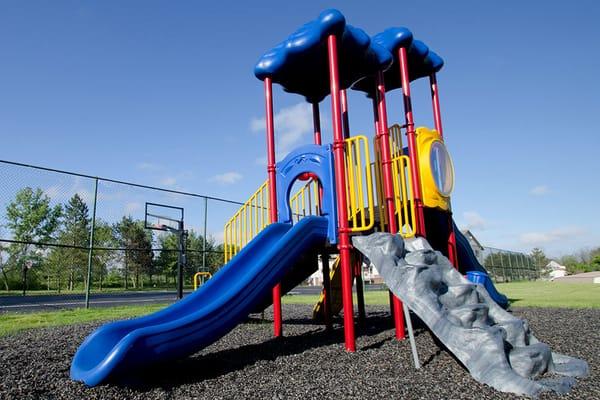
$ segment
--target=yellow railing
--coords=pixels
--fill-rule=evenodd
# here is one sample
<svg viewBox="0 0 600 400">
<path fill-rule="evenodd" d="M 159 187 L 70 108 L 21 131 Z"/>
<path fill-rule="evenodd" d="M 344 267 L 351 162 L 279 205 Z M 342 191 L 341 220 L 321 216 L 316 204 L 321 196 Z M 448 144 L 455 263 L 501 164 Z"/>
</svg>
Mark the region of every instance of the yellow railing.
<svg viewBox="0 0 600 400">
<path fill-rule="evenodd" d="M 416 219 L 414 198 L 411 191 L 412 185 L 412 178 L 411 173 L 410 160 L 408 156 L 401 155 L 393 159 L 392 164 L 392 171 L 394 187 L 395 210 L 398 220 L 398 231 L 404 238 L 413 237 L 415 234 Z"/>
<path fill-rule="evenodd" d="M 292 214 L 292 220 L 296 222 L 305 217 L 311 215 L 320 215 L 319 192 L 319 186 L 318 181 L 311 179 L 294 194 L 290 199 L 290 206 Z"/>
<path fill-rule="evenodd" d="M 395 124 L 389 128 L 390 138 L 390 152 L 392 156 L 392 172 L 394 187 L 395 209 L 398 220 L 398 225 L 399 233 L 404 237 L 414 237 L 415 217 L 414 203 L 411 190 L 412 184 L 410 169 L 410 165 L 408 156 L 403 155 L 402 134 L 400 125 Z M 380 147 L 377 142 L 375 148 L 375 161 L 371 167 L 375 176 L 375 184 L 377 200 L 377 208 L 380 224 L 380 229 L 383 231 L 388 222 L 388 218 L 385 206 L 382 165 L 381 160 Z"/>
<path fill-rule="evenodd" d="M 224 230 L 224 259 L 225 263 L 232 259 L 244 246 L 269 224 L 269 198 L 268 181 L 265 181 L 259 188 L 241 207 L 226 224 Z"/>
<path fill-rule="evenodd" d="M 375 220 L 374 215 L 374 208 L 373 187 L 368 140 L 365 136 L 354 136 L 346 139 L 346 172 L 347 198 L 349 226 L 352 232 L 359 232 L 371 229 L 374 225 Z"/>
<path fill-rule="evenodd" d="M 359 232 L 371 229 L 374 224 L 374 199 L 370 155 L 368 141 L 365 136 L 355 136 L 346 140 L 346 175 L 348 212 L 350 227 L 353 232 Z M 269 224 L 269 205 L 268 184 L 267 180 L 241 207 L 226 224 L 224 230 L 224 258 L 225 264 L 229 261 L 251 240 Z M 320 215 L 319 182 L 311 179 L 289 198 L 293 221 L 296 222 L 307 215 Z"/>
<path fill-rule="evenodd" d="M 194 275 L 193 279 L 193 283 L 194 289 L 195 291 L 200 286 L 207 280 L 205 279 L 211 279 L 213 275 L 209 272 L 203 271 L 202 272 L 198 272 Z M 202 281 L 200 285 L 199 282 Z"/>
<path fill-rule="evenodd" d="M 390 127 L 389 128 L 390 144 L 390 148 L 391 158 L 394 159 L 399 156 L 403 155 L 403 147 L 402 136 L 401 125 L 395 124 Z"/>
</svg>

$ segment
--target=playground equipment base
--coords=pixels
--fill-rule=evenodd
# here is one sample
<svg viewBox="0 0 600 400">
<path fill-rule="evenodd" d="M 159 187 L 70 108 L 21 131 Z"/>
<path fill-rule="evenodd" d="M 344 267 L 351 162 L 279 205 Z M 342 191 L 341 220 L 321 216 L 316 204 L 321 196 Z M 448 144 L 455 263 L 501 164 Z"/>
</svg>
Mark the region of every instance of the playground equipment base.
<svg viewBox="0 0 600 400">
<path fill-rule="evenodd" d="M 498 390 L 522 395 L 535 396 L 545 391 L 567 393 L 575 382 L 574 377 L 585 377 L 588 373 L 588 366 L 585 361 L 552 352 L 547 345 L 538 341 L 532 334 L 526 321 L 519 319 L 502 309 L 488 294 L 483 286 L 470 282 L 461 275 L 441 253 L 434 251 L 423 238 L 407 240 L 406 245 L 401 237 L 387 233 L 375 233 L 367 236 L 353 238 L 354 246 L 370 260 L 384 278 L 390 290 L 404 302 L 415 314 L 419 316 L 432 332 L 464 365 L 475 379 Z"/>
</svg>

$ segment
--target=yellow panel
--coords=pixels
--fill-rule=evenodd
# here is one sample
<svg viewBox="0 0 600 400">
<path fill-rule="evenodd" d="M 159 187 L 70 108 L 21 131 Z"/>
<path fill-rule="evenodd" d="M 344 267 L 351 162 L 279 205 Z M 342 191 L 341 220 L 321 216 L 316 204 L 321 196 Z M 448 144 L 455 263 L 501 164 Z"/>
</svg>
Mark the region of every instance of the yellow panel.
<svg viewBox="0 0 600 400">
<path fill-rule="evenodd" d="M 419 158 L 420 177 L 424 207 L 437 208 L 448 211 L 450 202 L 450 196 L 443 196 L 438 190 L 434 180 L 431 168 L 430 155 L 432 144 L 437 141 L 443 143 L 439 134 L 436 130 L 431 130 L 425 127 L 420 127 L 416 129 L 416 134 Z"/>
</svg>

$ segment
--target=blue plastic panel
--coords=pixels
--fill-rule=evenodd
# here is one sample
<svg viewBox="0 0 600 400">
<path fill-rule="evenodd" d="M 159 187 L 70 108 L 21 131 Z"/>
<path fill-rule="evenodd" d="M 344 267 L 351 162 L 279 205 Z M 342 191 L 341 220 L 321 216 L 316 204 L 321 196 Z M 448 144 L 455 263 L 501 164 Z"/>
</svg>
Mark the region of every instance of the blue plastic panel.
<svg viewBox="0 0 600 400">
<path fill-rule="evenodd" d="M 408 49 L 409 79 L 413 81 L 420 78 L 428 76 L 439 71 L 443 66 L 443 62 L 442 58 L 432 51 L 422 42 L 418 40 L 413 40 L 413 34 L 406 28 L 390 28 L 372 37 L 372 41 L 389 51 L 393 59 L 393 64 L 385 71 L 384 76 L 386 91 L 390 91 L 401 87 L 400 67 L 398 53 L 398 49 L 403 47 Z M 354 84 L 351 88 L 361 91 L 366 92 L 369 97 L 373 97 L 375 82 L 374 76 L 367 76 Z"/>
<path fill-rule="evenodd" d="M 329 9 L 324 11 L 314 20 L 302 26 L 282 42 L 261 56 L 255 67 L 254 73 L 261 81 L 270 76 L 274 82 L 282 85 L 285 91 L 302 95 L 310 102 L 318 102 L 328 95 L 330 90 L 327 48 L 327 37 L 334 34 L 338 39 L 339 76 L 341 88 L 346 89 L 358 80 L 367 75 L 372 74 L 379 70 L 387 68 L 392 63 L 392 56 L 388 51 L 376 43 L 372 42 L 369 36 L 362 30 L 347 24 L 344 16 L 339 10 Z"/>
<path fill-rule="evenodd" d="M 260 233 L 211 279 L 199 289 L 176 303 L 160 311 L 144 317 L 106 324 L 93 332 L 80 346 L 72 362 L 70 375 L 72 379 L 82 381 L 90 387 L 109 381 L 126 381 L 128 376 L 135 374 L 139 377 L 139 369 L 188 356 L 213 343 L 243 321 L 258 303 L 262 301 L 276 283 L 280 282 L 289 269 L 293 268 L 296 260 L 307 251 L 325 245 L 328 222 L 324 217 L 307 217 L 292 227 L 288 224 L 273 223 Z"/>
<path fill-rule="evenodd" d="M 475 255 L 468 240 L 460 231 L 453 221 L 453 226 L 455 234 L 458 260 L 459 264 L 459 269 L 461 273 L 466 274 L 467 277 L 471 282 L 483 284 L 494 301 L 500 306 L 504 308 L 507 308 L 509 304 L 508 298 L 503 294 L 497 291 L 492 281 L 489 277 L 485 268 L 480 264 Z"/>
<path fill-rule="evenodd" d="M 278 221 L 284 223 L 292 223 L 292 212 L 289 201 L 292 187 L 295 180 L 304 173 L 313 173 L 319 178 L 323 191 L 323 197 L 321 207 L 322 216 L 327 217 L 329 221 L 328 230 L 328 239 L 331 244 L 337 243 L 337 215 L 334 168 L 334 161 L 331 144 L 324 146 L 311 144 L 299 147 L 287 155 L 283 160 L 276 164 L 276 182 L 278 197 Z"/>
</svg>

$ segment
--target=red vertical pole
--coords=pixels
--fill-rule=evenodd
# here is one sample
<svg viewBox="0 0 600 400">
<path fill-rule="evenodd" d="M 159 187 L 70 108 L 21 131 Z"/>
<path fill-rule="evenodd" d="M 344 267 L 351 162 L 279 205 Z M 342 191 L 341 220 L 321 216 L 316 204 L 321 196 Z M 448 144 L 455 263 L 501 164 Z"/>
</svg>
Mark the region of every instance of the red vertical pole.
<svg viewBox="0 0 600 400">
<path fill-rule="evenodd" d="M 377 96 L 377 84 L 375 89 L 375 94 L 372 102 L 373 104 L 373 110 L 375 130 L 375 141 L 374 139 L 376 149 L 379 153 L 379 160 L 381 163 L 382 157 L 380 127 Z M 394 307 L 395 297 L 392 292 L 388 290 L 389 298 L 390 312 L 393 317 L 394 315 Z M 394 319 L 395 322 L 395 316 Z"/>
<path fill-rule="evenodd" d="M 382 165 L 384 193 L 386 205 L 386 209 L 389 221 L 388 229 L 390 233 L 395 234 L 398 232 L 398 226 L 395 208 L 392 164 L 389 133 L 387 118 L 387 113 L 385 95 L 385 86 L 383 72 L 379 71 L 376 77 L 376 91 L 377 111 L 379 124 L 379 141 L 381 152 L 381 163 Z M 395 296 L 393 296 L 393 305 L 392 310 L 396 334 L 396 338 L 400 340 L 405 338 L 405 333 L 403 307 L 401 301 Z"/>
<path fill-rule="evenodd" d="M 265 92 L 266 112 L 267 151 L 267 167 L 268 177 L 269 199 L 269 215 L 270 223 L 277 222 L 278 216 L 277 207 L 276 184 L 275 149 L 274 132 L 273 104 L 272 89 L 272 83 L 271 78 L 267 77 L 264 81 Z M 282 334 L 281 290 L 279 282 L 272 290 L 274 330 L 274 336 L 279 338 Z"/>
<path fill-rule="evenodd" d="M 437 81 L 436 74 L 434 73 L 430 75 L 430 82 L 432 101 L 434 120 L 435 128 L 443 140 L 443 133 L 441 117 L 439 98 L 439 94 Z"/>
<path fill-rule="evenodd" d="M 430 83 L 432 102 L 435 127 L 443 141 L 443 130 L 442 126 L 440 105 L 439 96 L 439 89 L 436 74 L 434 73 L 430 75 Z M 448 233 L 448 258 L 455 267 L 458 268 L 458 261 L 456 245 L 456 239 L 453 225 L 451 205 L 449 206 L 448 221 L 447 225 Z"/>
<path fill-rule="evenodd" d="M 321 254 L 323 281 L 323 289 L 324 319 L 327 331 L 333 330 L 331 314 L 331 286 L 330 281 L 329 258 L 329 254 L 324 250 Z M 320 116 L 319 103 L 312 103 L 314 139 L 314 143 L 318 145 L 322 145 L 321 131 Z M 320 212 L 323 193 L 322 187 L 319 183 L 319 201 L 318 206 Z"/>
<path fill-rule="evenodd" d="M 409 149 L 412 174 L 412 190 L 415 203 L 416 215 L 416 234 L 426 237 L 426 233 L 423 208 L 421 184 L 420 183 L 419 158 L 416 142 L 416 138 L 412 108 L 410 89 L 409 69 L 406 48 L 402 47 L 398 50 L 399 55 L 404 107 L 407 130 L 408 145 Z"/>
<path fill-rule="evenodd" d="M 334 141 L 333 145 L 335 168 L 335 183 L 337 196 L 338 226 L 338 247 L 340 255 L 342 278 L 342 295 L 344 315 L 345 350 L 355 352 L 355 341 L 353 307 L 352 290 L 352 269 L 350 255 L 350 245 L 347 209 L 345 175 L 345 145 L 343 136 L 338 68 L 337 41 L 335 35 L 328 35 L 328 51 L 333 130 Z"/>
<path fill-rule="evenodd" d="M 381 153 L 381 159 L 383 178 L 383 185 L 386 209 L 389 222 L 389 231 L 394 234 L 398 232 L 397 218 L 395 212 L 393 178 L 390 144 L 385 95 L 385 88 L 383 80 L 383 72 L 377 73 L 377 88 L 376 95 L 378 123 L 379 130 L 377 133 L 379 137 L 379 142 Z"/>
</svg>

